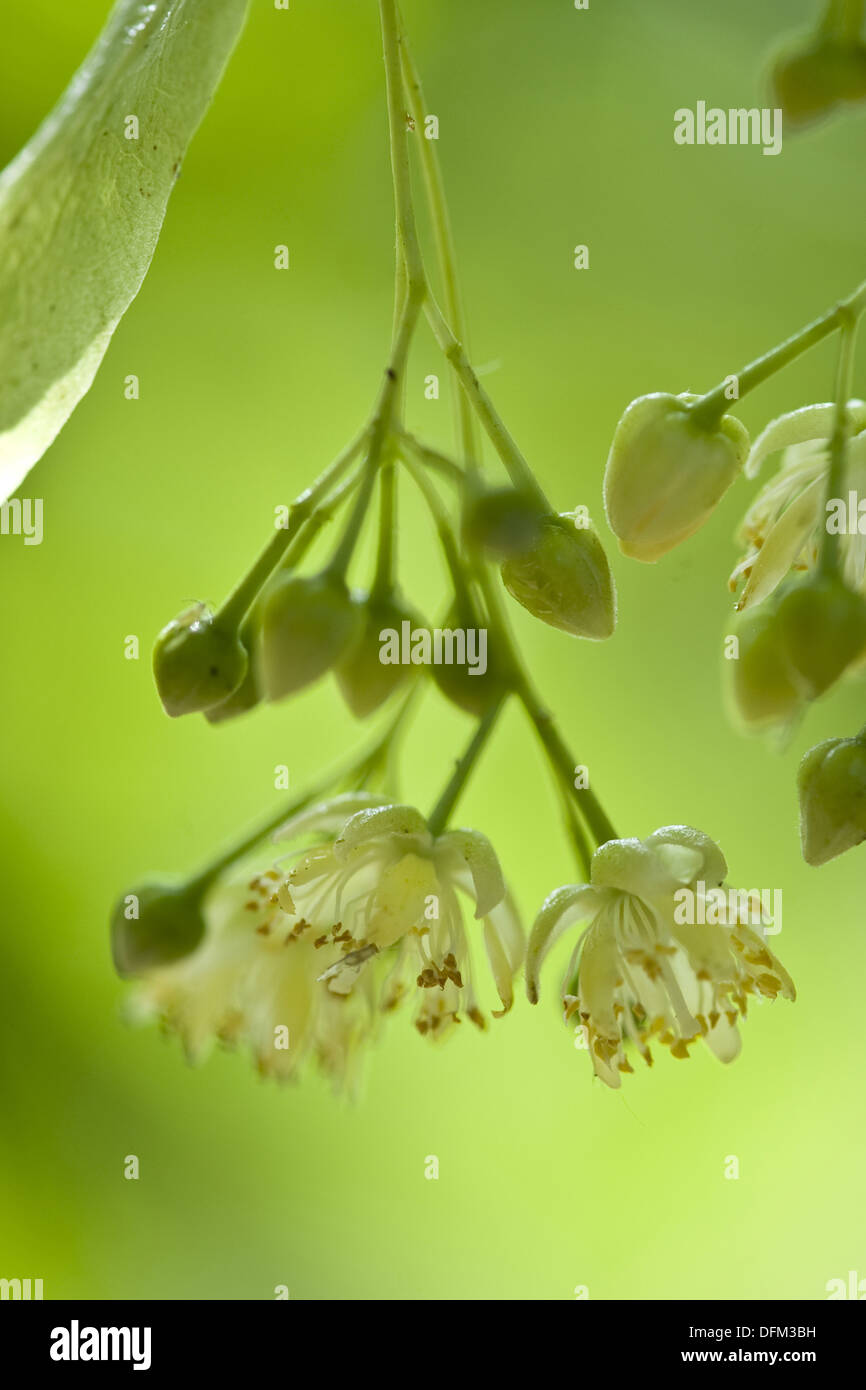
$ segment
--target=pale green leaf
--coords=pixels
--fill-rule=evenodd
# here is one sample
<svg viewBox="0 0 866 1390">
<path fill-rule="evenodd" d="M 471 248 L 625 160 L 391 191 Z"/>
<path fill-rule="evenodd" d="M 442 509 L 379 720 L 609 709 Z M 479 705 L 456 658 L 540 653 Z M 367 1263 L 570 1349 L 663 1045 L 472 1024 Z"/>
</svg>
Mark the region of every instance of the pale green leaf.
<svg viewBox="0 0 866 1390">
<path fill-rule="evenodd" d="M 92 382 L 116 326 L 141 285 L 153 255 L 169 197 L 187 147 L 214 92 L 243 25 L 248 0 L 118 0 L 99 39 L 58 104 L 26 146 L 0 176 L 0 502 L 13 492 L 50 444 Z M 138 140 L 125 138 L 130 115 L 138 118 Z"/>
</svg>

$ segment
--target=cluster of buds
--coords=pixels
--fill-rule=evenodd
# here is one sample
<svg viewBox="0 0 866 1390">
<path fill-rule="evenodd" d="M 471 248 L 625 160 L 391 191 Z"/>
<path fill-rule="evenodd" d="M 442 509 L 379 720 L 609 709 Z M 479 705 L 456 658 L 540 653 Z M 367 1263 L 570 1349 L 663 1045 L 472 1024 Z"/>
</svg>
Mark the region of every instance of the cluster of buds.
<svg viewBox="0 0 866 1390">
<path fill-rule="evenodd" d="M 423 108 L 395 0 L 382 0 L 381 15 L 397 225 L 394 332 L 381 387 L 364 430 L 288 511 L 286 523 L 219 609 L 194 604 L 158 634 L 153 662 L 157 691 L 170 717 L 201 713 L 214 725 L 290 696 L 333 674 L 352 714 L 365 720 L 389 700 L 401 684 L 427 669 L 443 695 L 479 722 L 428 818 L 391 798 L 387 763 L 409 696 L 372 751 L 323 785 L 349 789 L 325 802 L 306 796 L 277 836 L 297 846 L 251 878 L 227 870 L 262 848 L 263 829 L 186 884 L 151 883 L 122 898 L 111 921 L 117 972 L 138 981 L 137 1008 L 179 1034 L 193 1059 L 215 1039 L 250 1048 L 262 1073 L 288 1080 L 313 1057 L 342 1085 L 353 1082 L 358 1057 L 385 1015 L 410 1000 L 417 1032 L 431 1039 L 509 1012 L 525 954 L 520 922 L 494 851 L 481 832 L 448 827 L 466 779 L 508 695 L 515 695 L 533 725 L 561 795 L 567 832 L 588 881 L 555 890 L 537 916 L 525 963 L 528 998 L 537 1001 L 540 964 L 560 932 L 577 920 L 585 923 L 560 992 L 566 1019 L 583 1033 L 597 1077 L 614 1088 L 637 1056 L 652 1064 L 651 1040 L 682 1060 L 701 1039 L 722 1062 L 734 1059 L 749 998 L 795 997 L 793 985 L 749 911 L 711 928 L 680 920 L 677 899 L 720 890 L 727 868 L 715 842 L 686 826 L 665 827 L 644 841 L 618 839 L 594 789 L 576 787 L 573 758 L 521 659 L 503 611 L 500 586 L 522 608 L 555 630 L 595 642 L 612 636 L 617 597 L 605 550 L 584 506 L 562 513 L 549 502 L 467 361 L 455 271 L 432 146 L 421 150 L 451 323 L 432 295 L 414 215 L 406 142 Z M 607 518 L 625 556 L 653 563 L 704 525 L 749 458 L 750 439 L 719 389 L 704 397 L 656 393 L 632 402 L 615 431 L 603 483 Z M 766 698 L 761 673 L 777 661 L 801 701 L 820 695 L 866 648 L 866 599 L 840 575 L 822 570 L 774 602 L 771 631 L 747 645 L 742 671 L 756 673 L 756 697 Z M 429 632 L 396 579 L 398 485 L 407 474 L 422 495 L 442 549 L 449 581 L 444 634 L 485 633 L 483 670 L 449 657 L 429 663 L 413 636 Z M 410 436 L 402 421 L 408 353 L 422 308 L 461 390 L 459 459 Z M 832 750 L 803 773 L 807 856 L 818 862 L 859 830 L 860 810 L 851 810 L 862 765 L 857 756 Z M 300 566 L 321 528 L 354 490 L 355 496 L 332 556 L 308 571 Z M 378 489 L 376 572 L 360 589 L 352 576 L 355 552 Z M 490 483 L 481 467 L 474 433 L 479 422 L 497 451 L 509 483 Z M 480 933 L 499 1007 L 482 1004 L 473 967 L 473 936 Z M 837 798 L 833 814 L 811 805 L 819 782 Z M 481 928 L 467 927 L 461 903 L 467 899 Z M 379 775 L 389 796 L 370 790 Z"/>
<path fill-rule="evenodd" d="M 263 701 L 279 702 L 332 673 L 351 712 L 362 720 L 378 709 L 425 664 L 383 659 L 385 634 L 430 629 L 392 581 L 363 590 L 350 588 L 340 567 L 332 563 L 312 573 L 299 573 L 287 560 L 267 576 L 239 622 L 230 603 L 221 611 L 197 603 L 168 624 L 157 637 L 153 659 L 155 681 L 165 712 L 173 717 L 202 712 L 210 723 L 221 723 L 250 711 Z M 462 515 L 444 539 L 454 587 L 444 630 L 488 630 L 490 617 L 476 583 L 479 565 L 498 564 L 505 589 L 520 605 L 545 623 L 575 636 L 597 641 L 611 636 L 615 625 L 615 588 L 604 548 L 583 509 L 560 515 L 544 509 L 536 499 L 512 487 L 482 488 L 467 474 L 462 483 Z M 479 717 L 507 688 L 507 674 L 494 652 L 485 670 L 470 673 L 454 662 L 428 668 L 441 693 L 468 713 Z"/>
</svg>

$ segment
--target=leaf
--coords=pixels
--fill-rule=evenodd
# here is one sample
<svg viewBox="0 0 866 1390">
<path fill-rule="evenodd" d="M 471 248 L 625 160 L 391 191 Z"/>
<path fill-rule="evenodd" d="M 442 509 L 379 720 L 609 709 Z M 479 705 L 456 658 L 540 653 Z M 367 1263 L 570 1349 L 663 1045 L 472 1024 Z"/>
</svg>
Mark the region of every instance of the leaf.
<svg viewBox="0 0 866 1390">
<path fill-rule="evenodd" d="M 248 0 L 118 0 L 99 39 L 57 105 L 25 147 L 0 176 L 0 503 L 14 491 L 51 443 L 92 382 L 118 322 L 139 289 L 150 264 L 182 158 L 216 88 L 244 22 Z M 138 118 L 138 139 L 127 139 L 128 117 Z"/>
</svg>

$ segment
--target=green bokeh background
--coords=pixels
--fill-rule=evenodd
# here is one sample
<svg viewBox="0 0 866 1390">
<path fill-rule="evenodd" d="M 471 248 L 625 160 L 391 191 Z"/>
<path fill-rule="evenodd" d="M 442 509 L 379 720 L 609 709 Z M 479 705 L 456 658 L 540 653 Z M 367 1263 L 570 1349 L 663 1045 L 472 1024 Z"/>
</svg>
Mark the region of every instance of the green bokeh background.
<svg viewBox="0 0 866 1390">
<path fill-rule="evenodd" d="M 293 0 L 288 14 L 253 0 L 248 27 L 186 162 L 144 291 L 120 326 L 92 390 L 21 491 L 45 499 L 45 543 L 0 542 L 3 647 L 0 845 L 3 998 L 0 1276 L 44 1278 L 46 1297 L 268 1299 L 284 1283 L 294 1298 L 572 1298 L 579 1284 L 594 1298 L 824 1298 L 826 1281 L 866 1267 L 861 1201 L 864 1159 L 862 851 L 812 871 L 799 859 L 794 771 L 805 747 L 863 724 L 862 693 L 851 685 L 814 710 L 783 757 L 731 731 L 720 694 L 721 637 L 729 623 L 732 532 L 755 484 L 735 486 L 704 531 L 654 568 L 621 560 L 601 518 L 600 484 L 609 437 L 626 402 L 647 390 L 705 389 L 826 307 L 864 277 L 864 117 L 851 114 L 786 142 L 778 159 L 751 148 L 677 148 L 671 136 L 677 106 L 766 104 L 764 58 L 784 33 L 813 19 L 812 0 L 624 3 L 575 11 L 570 0 L 406 0 L 406 15 L 435 113 L 470 314 L 473 358 L 545 487 L 561 506 L 590 505 L 615 560 L 619 626 L 609 644 L 581 644 L 513 614 L 525 651 L 622 834 L 643 834 L 674 820 L 701 826 L 723 844 L 737 884 L 784 889 L 784 927 L 774 945 L 799 984 L 800 1000 L 755 1009 L 739 1060 L 727 1070 L 699 1050 L 686 1066 L 662 1055 L 615 1094 L 595 1083 L 556 1011 L 554 961 L 537 1010 L 522 1001 L 484 1037 L 468 1031 L 435 1050 L 398 1015 L 373 1058 L 360 1102 L 345 1104 L 315 1075 L 286 1090 L 260 1081 L 244 1056 L 219 1053 L 192 1070 L 173 1041 L 125 1026 L 107 948 L 106 913 L 117 893 L 152 870 L 187 871 L 275 803 L 273 765 L 288 763 L 294 789 L 361 736 L 328 682 L 293 702 L 221 728 L 165 719 L 153 692 L 147 656 L 154 632 L 190 598 L 220 599 L 266 538 L 274 503 L 289 500 L 364 419 L 381 371 L 391 317 L 392 213 L 374 0 Z M 513 711 L 466 794 L 462 817 L 491 835 L 529 918 L 545 893 L 574 874 L 538 753 Z M 7 0 L 0 63 L 0 161 L 8 161 L 52 104 L 101 27 L 103 0 Z M 470 729 L 469 721 L 430 695 L 407 747 L 405 794 L 429 807 Z M 742 404 L 753 433 L 775 414 L 831 393 L 834 350 L 824 344 Z M 407 583 L 431 606 L 442 576 L 429 526 L 407 505 L 402 561 Z M 447 445 L 450 403 L 424 401 L 423 379 L 440 361 L 424 329 L 411 363 L 410 423 Z M 273 246 L 290 245 L 292 270 L 273 271 Z M 590 270 L 572 269 L 574 244 L 590 245 Z M 124 660 L 124 637 L 140 635 L 142 660 Z M 123 378 L 140 375 L 141 400 L 124 400 Z M 126 1154 L 139 1155 L 140 1181 L 123 1180 Z M 424 1179 L 425 1156 L 439 1157 L 439 1181 Z M 727 1156 L 739 1157 L 740 1180 L 725 1180 Z"/>
</svg>

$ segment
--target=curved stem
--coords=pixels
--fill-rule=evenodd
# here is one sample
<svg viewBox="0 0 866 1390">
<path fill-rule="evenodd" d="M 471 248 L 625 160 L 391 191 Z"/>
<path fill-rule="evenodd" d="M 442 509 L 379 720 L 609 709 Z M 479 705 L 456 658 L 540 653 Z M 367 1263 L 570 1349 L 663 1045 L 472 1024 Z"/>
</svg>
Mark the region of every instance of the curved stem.
<svg viewBox="0 0 866 1390">
<path fill-rule="evenodd" d="M 563 808 L 563 816 L 566 832 L 585 878 L 589 881 L 591 870 L 592 849 L 587 836 L 581 824 L 570 796 L 562 785 L 559 778 L 554 778 L 559 793 Z"/>
<path fill-rule="evenodd" d="M 401 30 L 401 47 L 405 80 L 412 116 L 418 133 L 420 157 L 442 281 L 446 311 L 458 340 L 467 344 L 466 322 L 457 267 L 456 249 L 435 142 L 427 139 L 423 127 L 427 112 L 420 76 L 410 50 L 401 18 L 398 14 Z M 470 469 L 476 470 L 479 453 L 475 419 L 469 401 L 462 390 L 456 393 L 457 433 Z"/>
<path fill-rule="evenodd" d="M 488 611 L 488 622 L 493 640 L 500 649 L 503 667 L 511 673 L 514 690 L 535 729 L 554 775 L 569 804 L 577 809 L 598 845 L 618 837 L 596 794 L 588 788 L 574 788 L 574 769 L 578 764 L 559 732 L 552 714 L 545 706 L 519 656 L 495 581 L 491 582 L 487 567 L 481 564 L 478 576 Z"/>
<path fill-rule="evenodd" d="M 421 465 L 433 468 L 461 487 L 465 486 L 467 478 L 466 471 L 457 461 L 444 453 L 422 442 L 415 436 L 402 429 L 399 433 L 399 443 L 411 452 Z"/>
<path fill-rule="evenodd" d="M 737 374 L 738 398 L 743 396 L 849 321 L 851 317 L 858 318 L 866 307 L 866 280 L 853 293 L 790 338 L 752 362 Z M 689 410 L 696 421 L 708 428 L 714 428 L 731 403 L 725 393 L 728 384 L 723 382 L 691 404 Z"/>
<path fill-rule="evenodd" d="M 202 895 L 229 866 L 253 850 L 283 823 L 312 802 L 343 783 L 356 782 L 363 786 L 373 772 L 386 758 L 400 730 L 415 693 L 411 690 L 384 731 L 369 748 L 338 764 L 310 786 L 307 790 L 218 855 L 210 864 L 189 879 L 186 886 L 192 892 Z"/>
<path fill-rule="evenodd" d="M 842 40 L 848 42 L 854 42 L 859 38 L 862 25 L 864 6 L 863 0 L 828 0 L 824 14 L 818 27 L 818 33 L 829 39 Z"/>
<path fill-rule="evenodd" d="M 313 484 L 302 492 L 290 506 L 287 526 L 278 530 L 262 551 L 254 564 L 217 611 L 215 622 L 232 627 L 239 625 L 266 581 L 283 558 L 289 546 L 320 501 L 340 478 L 362 448 L 367 432 L 366 426 L 341 452 Z"/>
<path fill-rule="evenodd" d="M 344 535 L 326 572 L 341 578 L 345 575 L 367 510 L 387 437 L 391 428 L 412 339 L 426 292 L 426 282 L 414 215 L 406 133 L 405 106 L 396 0 L 379 0 L 387 94 L 389 138 L 398 244 L 395 278 L 395 303 L 400 306 L 396 314 L 390 357 L 370 429 L 370 441 L 366 469 L 360 492 Z"/>
<path fill-rule="evenodd" d="M 504 697 L 492 703 L 481 718 L 466 749 L 456 765 L 453 773 L 427 820 L 429 831 L 435 836 L 441 834 L 450 819 L 471 772 L 494 727 L 503 705 Z"/>
<path fill-rule="evenodd" d="M 858 322 L 856 317 L 852 316 L 842 325 L 836 383 L 834 421 L 829 447 L 830 460 L 826 483 L 825 503 L 841 496 L 845 480 L 849 432 L 848 407 L 852 387 L 854 352 Z M 833 573 L 838 569 L 839 547 L 839 535 L 830 532 L 825 524 L 823 531 L 819 559 L 819 568 L 824 575 Z M 824 516 L 826 522 L 829 508 L 825 505 Z"/>
<path fill-rule="evenodd" d="M 538 501 L 542 510 L 549 513 L 552 509 L 533 472 L 480 383 L 463 347 L 433 297 L 428 294 L 425 306 L 426 315 L 435 338 L 446 359 L 450 363 L 467 398 L 508 472 L 514 486 L 526 492 Z"/>
<path fill-rule="evenodd" d="M 456 536 L 450 516 L 437 491 L 430 482 L 423 469 L 414 459 L 403 454 L 403 461 L 412 478 L 422 495 L 433 520 L 453 585 L 458 608 L 469 619 L 474 619 L 475 605 L 460 554 Z M 468 621 L 467 626 L 473 626 L 473 621 Z"/>
<path fill-rule="evenodd" d="M 343 480 L 331 495 L 312 512 L 285 552 L 280 569 L 293 569 L 304 557 L 322 529 L 333 517 L 346 498 L 358 485 L 362 475 L 360 468 Z"/>
<path fill-rule="evenodd" d="M 552 714 L 541 701 L 531 684 L 527 682 L 518 689 L 517 693 L 535 729 L 552 769 L 559 780 L 564 791 L 572 798 L 580 798 L 578 803 L 580 811 L 599 846 L 617 837 L 617 833 L 596 796 L 589 788 L 576 789 L 573 782 L 574 770 L 577 764 L 559 732 Z"/>
<path fill-rule="evenodd" d="M 396 0 L 380 0 L 380 12 L 386 79 L 389 125 L 389 136 L 398 238 L 398 245 L 402 250 L 407 280 L 407 295 L 411 294 L 413 286 L 425 286 L 425 276 L 414 214 L 408 153 L 405 91 L 403 81 L 401 36 Z"/>
</svg>

